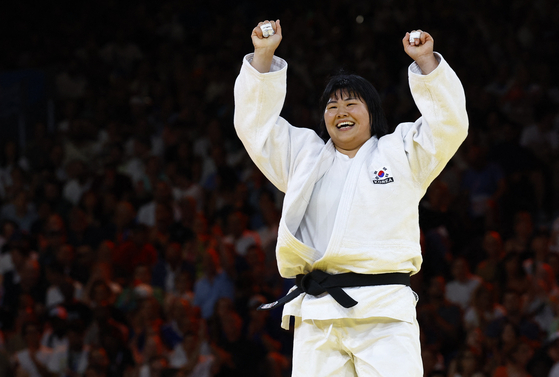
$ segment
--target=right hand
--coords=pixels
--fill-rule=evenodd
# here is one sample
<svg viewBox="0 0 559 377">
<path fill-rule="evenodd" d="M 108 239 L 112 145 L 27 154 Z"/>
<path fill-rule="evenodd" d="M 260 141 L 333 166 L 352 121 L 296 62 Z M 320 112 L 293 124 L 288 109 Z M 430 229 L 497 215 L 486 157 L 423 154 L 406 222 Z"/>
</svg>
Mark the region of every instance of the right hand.
<svg viewBox="0 0 559 377">
<path fill-rule="evenodd" d="M 276 50 L 280 43 L 282 39 L 282 32 L 280 23 L 279 19 L 275 21 L 268 21 L 268 20 L 260 22 L 253 30 L 251 36 L 255 51 L 260 50 L 267 51 L 272 53 Z M 274 31 L 274 35 L 264 38 L 260 26 L 268 23 L 271 24 Z"/>
</svg>

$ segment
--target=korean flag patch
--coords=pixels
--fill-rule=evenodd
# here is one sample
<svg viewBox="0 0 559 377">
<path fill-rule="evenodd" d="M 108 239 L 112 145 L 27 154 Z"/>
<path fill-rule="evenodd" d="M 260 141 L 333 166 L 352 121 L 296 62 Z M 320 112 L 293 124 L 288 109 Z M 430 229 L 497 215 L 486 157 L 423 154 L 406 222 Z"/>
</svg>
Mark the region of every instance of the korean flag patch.
<svg viewBox="0 0 559 377">
<path fill-rule="evenodd" d="M 388 167 L 384 166 L 377 169 L 373 170 L 373 176 L 372 180 L 373 184 L 385 184 L 389 183 L 394 182 L 394 179 Z"/>
</svg>

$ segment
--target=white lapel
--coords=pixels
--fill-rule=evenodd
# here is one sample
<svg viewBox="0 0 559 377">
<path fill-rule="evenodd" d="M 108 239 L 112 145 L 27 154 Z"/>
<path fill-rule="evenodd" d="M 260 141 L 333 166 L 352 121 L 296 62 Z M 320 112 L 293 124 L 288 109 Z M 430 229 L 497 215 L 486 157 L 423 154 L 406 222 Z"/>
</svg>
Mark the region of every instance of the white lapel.
<svg viewBox="0 0 559 377">
<path fill-rule="evenodd" d="M 335 147 L 330 139 L 325 145 L 316 161 L 317 162 L 309 173 L 305 177 L 306 179 L 303 185 L 298 192 L 292 193 L 290 199 L 286 196 L 285 200 L 289 200 L 289 205 L 283 208 L 285 212 L 283 216 L 288 230 L 293 235 L 299 227 L 306 210 L 316 182 L 324 175 L 327 170 L 331 167 L 335 157 Z"/>
<path fill-rule="evenodd" d="M 355 156 L 350 169 L 343 189 L 343 193 L 340 200 L 332 233 L 326 250 L 322 258 L 316 261 L 314 267 L 329 254 L 336 251 L 340 248 L 345 231 L 345 229 L 349 214 L 351 209 L 362 166 L 371 152 L 376 147 L 378 140 L 376 137 L 372 137 L 361 147 Z"/>
</svg>

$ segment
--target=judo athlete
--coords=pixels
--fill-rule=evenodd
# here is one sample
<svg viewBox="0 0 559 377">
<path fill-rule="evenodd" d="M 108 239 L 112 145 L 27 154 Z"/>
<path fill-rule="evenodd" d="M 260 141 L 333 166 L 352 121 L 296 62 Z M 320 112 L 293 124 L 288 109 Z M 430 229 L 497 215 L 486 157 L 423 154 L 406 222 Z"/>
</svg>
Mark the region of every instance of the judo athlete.
<svg viewBox="0 0 559 377">
<path fill-rule="evenodd" d="M 414 61 L 408 69 L 409 83 L 414 100 L 422 116 L 414 122 L 400 124 L 389 134 L 376 90 L 367 80 L 355 75 L 334 76 L 324 91 L 323 125 L 329 136 L 327 143 L 313 130 L 293 126 L 280 116 L 286 93 L 287 62 L 273 54 L 283 38 L 279 20 L 262 22 L 252 30 L 253 53 L 245 56 L 235 84 L 235 128 L 252 160 L 271 182 L 285 194 L 278 234 L 276 254 L 279 271 L 284 278 L 296 278 L 296 284 L 288 295 L 273 303 L 262 305 L 261 310 L 283 304 L 282 328 L 289 328 L 290 316 L 295 317 L 292 376 L 351 376 L 423 376 L 419 332 L 415 307 L 418 298 L 409 286 L 410 276 L 418 272 L 422 261 L 419 238 L 418 204 L 429 185 L 441 171 L 466 137 L 468 124 L 464 92 L 460 81 L 441 55 L 433 52 L 434 40 L 428 33 L 420 31 L 406 34 L 402 41 L 404 50 Z M 261 26 L 269 23 L 274 30 L 263 35 Z"/>
</svg>

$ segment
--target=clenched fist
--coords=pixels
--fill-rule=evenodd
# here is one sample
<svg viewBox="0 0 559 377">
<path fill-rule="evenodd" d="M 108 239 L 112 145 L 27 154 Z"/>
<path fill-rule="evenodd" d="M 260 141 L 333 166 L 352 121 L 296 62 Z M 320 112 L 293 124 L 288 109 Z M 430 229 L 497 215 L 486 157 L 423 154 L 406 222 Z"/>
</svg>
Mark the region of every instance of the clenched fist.
<svg viewBox="0 0 559 377">
<path fill-rule="evenodd" d="M 273 56 L 282 39 L 282 31 L 279 19 L 275 21 L 261 21 L 252 31 L 251 37 L 254 47 L 254 56 L 252 62 L 251 61 L 252 66 L 262 73 L 269 72 Z M 274 34 L 268 37 L 264 37 L 260 26 L 269 23 L 270 23 L 274 31 Z"/>
<path fill-rule="evenodd" d="M 419 38 L 415 38 L 413 42 L 410 42 L 410 34 L 408 31 L 402 41 L 405 52 L 418 64 L 424 74 L 429 74 L 439 65 L 433 53 L 434 49 L 434 41 L 431 35 L 425 31 L 415 30 L 420 33 Z"/>
</svg>

